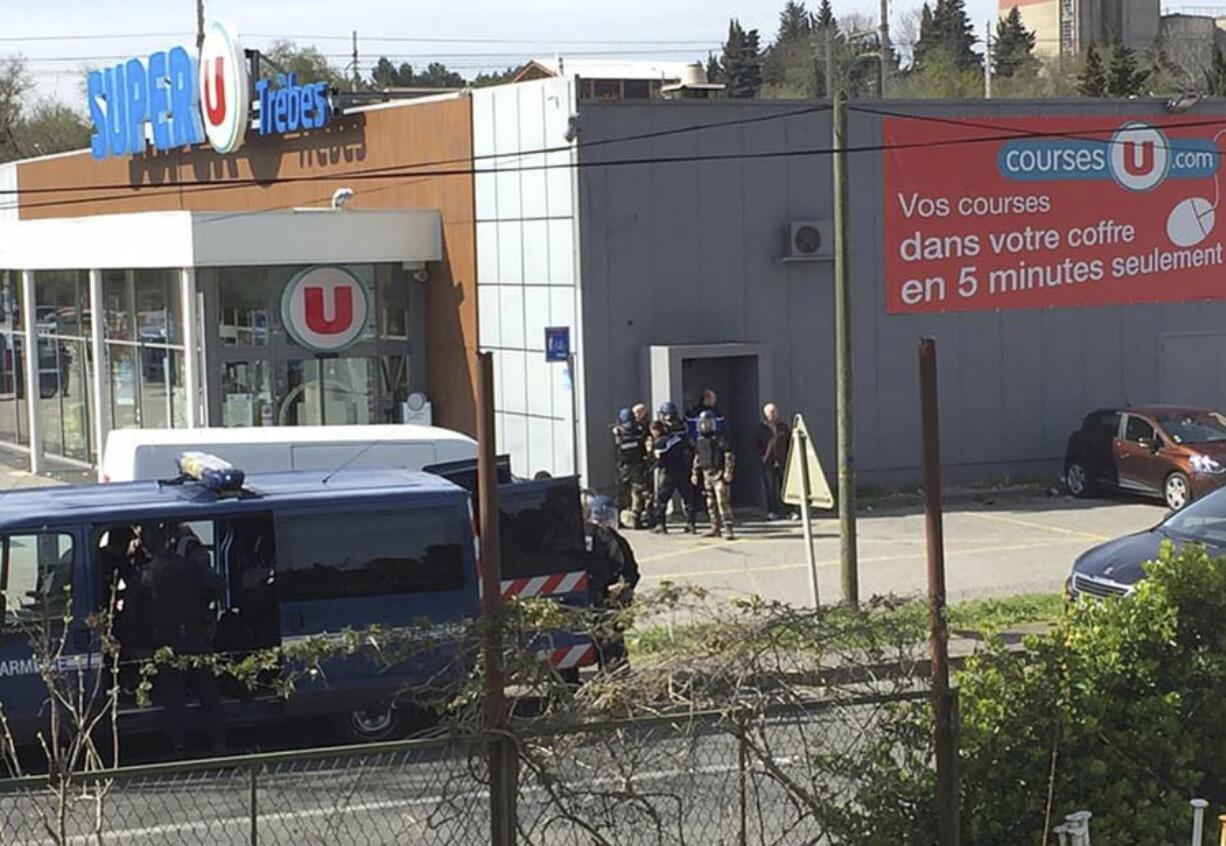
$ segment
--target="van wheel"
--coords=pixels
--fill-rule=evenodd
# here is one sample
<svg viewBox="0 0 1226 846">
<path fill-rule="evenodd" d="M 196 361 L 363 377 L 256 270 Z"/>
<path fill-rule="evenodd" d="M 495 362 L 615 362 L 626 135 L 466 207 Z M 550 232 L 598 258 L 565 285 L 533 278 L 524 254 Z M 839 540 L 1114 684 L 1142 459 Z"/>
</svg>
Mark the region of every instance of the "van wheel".
<svg viewBox="0 0 1226 846">
<path fill-rule="evenodd" d="M 403 722 L 403 716 L 391 701 L 343 713 L 337 719 L 338 727 L 342 735 L 347 741 L 357 743 L 369 743 L 393 739 L 399 735 Z"/>
<path fill-rule="evenodd" d="M 1079 461 L 1070 461 L 1065 470 L 1065 484 L 1069 491 L 1074 497 L 1083 498 L 1089 496 L 1092 492 L 1092 488 L 1089 475 L 1084 464 Z"/>
</svg>

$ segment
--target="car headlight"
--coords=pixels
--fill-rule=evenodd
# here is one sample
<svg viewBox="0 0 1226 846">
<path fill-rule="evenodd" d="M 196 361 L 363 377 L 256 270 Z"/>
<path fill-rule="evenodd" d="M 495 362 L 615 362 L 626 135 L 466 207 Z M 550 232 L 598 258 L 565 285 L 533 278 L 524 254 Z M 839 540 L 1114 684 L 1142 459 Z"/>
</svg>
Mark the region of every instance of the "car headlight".
<svg viewBox="0 0 1226 846">
<path fill-rule="evenodd" d="M 1200 473 L 1216 475 L 1226 472 L 1226 468 L 1214 459 L 1209 456 L 1201 454 L 1191 456 L 1190 463 L 1193 469 Z"/>
</svg>

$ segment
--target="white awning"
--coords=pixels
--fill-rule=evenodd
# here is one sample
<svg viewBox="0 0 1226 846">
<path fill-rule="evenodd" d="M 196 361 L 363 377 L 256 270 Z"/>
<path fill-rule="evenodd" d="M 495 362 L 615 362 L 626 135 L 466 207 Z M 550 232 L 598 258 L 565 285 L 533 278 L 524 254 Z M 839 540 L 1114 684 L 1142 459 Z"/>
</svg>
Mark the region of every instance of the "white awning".
<svg viewBox="0 0 1226 846">
<path fill-rule="evenodd" d="M 437 210 L 350 210 L 306 209 L 293 211 L 155 212 L 17 221 L 0 220 L 0 269 L 19 270 L 117 269 L 300 264 L 394 263 L 417 265 L 442 259 L 441 217 Z"/>
</svg>

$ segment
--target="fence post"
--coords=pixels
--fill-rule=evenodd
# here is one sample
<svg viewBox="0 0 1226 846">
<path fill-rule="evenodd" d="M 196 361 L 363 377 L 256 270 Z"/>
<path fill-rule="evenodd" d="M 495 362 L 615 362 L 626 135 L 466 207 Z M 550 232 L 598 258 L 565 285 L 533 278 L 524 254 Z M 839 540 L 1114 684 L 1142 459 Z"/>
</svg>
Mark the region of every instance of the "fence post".
<svg viewBox="0 0 1226 846">
<path fill-rule="evenodd" d="M 250 802 L 249 806 L 250 816 L 250 846 L 258 846 L 258 791 L 257 774 L 258 764 L 253 764 L 250 769 Z"/>
<path fill-rule="evenodd" d="M 739 721 L 739 727 L 737 735 L 738 749 L 739 823 L 739 846 L 748 846 L 747 827 L 747 799 L 748 759 L 745 734 L 746 729 L 743 721 Z"/>
</svg>

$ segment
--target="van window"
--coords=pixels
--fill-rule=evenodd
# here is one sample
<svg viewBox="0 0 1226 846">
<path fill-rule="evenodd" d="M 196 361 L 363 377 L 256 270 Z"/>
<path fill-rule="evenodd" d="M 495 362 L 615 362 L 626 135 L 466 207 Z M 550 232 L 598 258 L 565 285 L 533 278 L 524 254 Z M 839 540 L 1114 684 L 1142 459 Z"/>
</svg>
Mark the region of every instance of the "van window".
<svg viewBox="0 0 1226 846">
<path fill-rule="evenodd" d="M 73 559 L 73 543 L 70 535 L 46 533 L 9 534 L 3 537 L 0 561 L 0 586 L 4 599 L 4 624 L 9 625 L 62 617 L 68 605 Z"/>
<path fill-rule="evenodd" d="M 278 595 L 282 602 L 303 601 L 458 590 L 464 585 L 464 535 L 454 507 L 341 514 L 279 517 L 276 522 Z"/>
<path fill-rule="evenodd" d="M 500 488 L 500 540 L 502 573 L 509 578 L 519 578 L 583 567 L 581 557 L 585 551 L 584 529 L 576 485 L 573 478 L 521 483 Z"/>
</svg>

